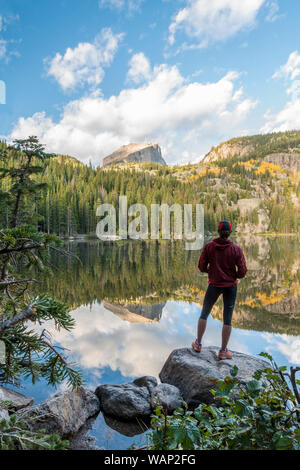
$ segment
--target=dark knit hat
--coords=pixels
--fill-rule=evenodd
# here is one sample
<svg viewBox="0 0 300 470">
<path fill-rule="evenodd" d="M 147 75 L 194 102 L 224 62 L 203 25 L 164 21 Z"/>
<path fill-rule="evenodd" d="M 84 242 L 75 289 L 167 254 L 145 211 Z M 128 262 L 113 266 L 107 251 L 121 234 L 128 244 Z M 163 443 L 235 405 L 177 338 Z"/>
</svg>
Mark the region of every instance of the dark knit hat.
<svg viewBox="0 0 300 470">
<path fill-rule="evenodd" d="M 223 220 L 225 221 L 220 221 L 218 227 L 218 231 L 227 231 L 231 232 L 232 230 L 232 225 L 229 221 Z"/>
</svg>

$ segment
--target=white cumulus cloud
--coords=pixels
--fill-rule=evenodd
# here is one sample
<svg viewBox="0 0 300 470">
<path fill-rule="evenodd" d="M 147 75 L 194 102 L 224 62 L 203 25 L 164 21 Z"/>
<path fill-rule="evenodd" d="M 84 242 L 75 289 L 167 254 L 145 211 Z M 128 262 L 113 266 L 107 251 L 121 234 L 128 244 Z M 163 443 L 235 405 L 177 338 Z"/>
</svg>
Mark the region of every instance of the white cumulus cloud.
<svg viewBox="0 0 300 470">
<path fill-rule="evenodd" d="M 172 45 L 175 41 L 175 35 L 179 30 L 183 31 L 189 37 L 197 40 L 198 47 L 204 47 L 211 43 L 225 40 L 234 35 L 242 29 L 251 27 L 255 22 L 257 15 L 265 0 L 186 0 L 186 7 L 180 10 L 174 17 L 169 29 L 169 43 Z"/>
<path fill-rule="evenodd" d="M 266 21 L 273 23 L 274 22 L 278 19 L 279 19 L 281 15 L 278 14 L 279 10 L 279 6 L 277 2 L 278 1 L 268 1 L 266 5 L 269 9 L 269 11 L 266 17 Z"/>
<path fill-rule="evenodd" d="M 0 34 L 1 32 L 0 39 L 0 61 L 7 63 L 10 61 L 11 57 L 16 56 L 14 57 L 19 57 L 19 53 L 16 51 L 12 51 L 9 45 L 19 42 L 19 41 L 13 39 L 9 39 L 9 40 L 4 39 L 3 34 L 5 34 L 7 27 L 11 23 L 19 19 L 19 15 L 14 15 L 6 16 L 0 15 Z"/>
<path fill-rule="evenodd" d="M 289 55 L 287 62 L 278 69 L 272 76 L 273 79 L 283 79 L 284 86 L 287 87 L 286 92 L 290 99 L 286 103 L 283 108 L 276 113 L 267 112 L 265 116 L 266 122 L 260 131 L 265 132 L 275 132 L 300 129 L 300 79 L 298 79 L 300 74 L 300 53 L 296 50 Z"/>
<path fill-rule="evenodd" d="M 293 52 L 292 52 L 289 57 L 286 63 L 280 67 L 278 71 L 275 72 L 272 78 L 283 78 L 293 80 L 298 76 L 300 75 L 300 56 L 297 50 Z"/>
<path fill-rule="evenodd" d="M 127 76 L 127 80 L 135 83 L 139 83 L 145 81 L 151 77 L 151 67 L 150 62 L 143 52 L 133 55 L 129 63 L 130 67 Z"/>
<path fill-rule="evenodd" d="M 300 99 L 287 102 L 285 106 L 277 113 L 272 114 L 268 112 L 265 116 L 267 121 L 264 125 L 261 130 L 263 133 L 278 132 L 282 132 L 290 130 L 300 129 Z"/>
<path fill-rule="evenodd" d="M 214 144 L 228 136 L 232 137 L 241 131 L 240 127 L 249 113 L 255 107 L 256 102 L 244 96 L 242 88 L 236 85 L 239 75 L 235 72 L 229 72 L 216 82 L 202 83 L 198 81 L 190 82 L 183 77 L 177 67 L 164 64 L 148 68 L 148 61 L 144 55 L 131 61 L 130 69 L 132 78 L 138 79 L 141 72 L 135 73 L 140 69 L 136 65 L 144 60 L 148 78 L 143 75 L 144 82 L 124 89 L 118 94 L 106 98 L 98 91 L 69 102 L 65 107 L 59 120 L 55 122 L 44 112 L 39 112 L 28 118 L 20 117 L 11 134 L 12 139 L 37 135 L 50 151 L 72 155 L 87 163 L 90 159 L 94 164 L 100 164 L 103 158 L 121 146 L 130 143 L 154 142 L 161 145 L 164 157 L 168 163 L 180 163 L 197 160 Z"/>
<path fill-rule="evenodd" d="M 74 49 L 68 47 L 64 55 L 57 53 L 54 58 L 45 60 L 47 67 L 47 72 L 49 76 L 53 76 L 64 90 L 72 89 L 79 85 L 87 84 L 92 86 L 96 86 L 100 84 L 104 76 L 104 67 L 109 66 L 112 62 L 120 42 L 124 35 L 122 34 L 114 34 L 110 28 L 104 28 L 99 35 L 97 35 L 92 44 L 88 42 L 80 43 Z"/>
</svg>

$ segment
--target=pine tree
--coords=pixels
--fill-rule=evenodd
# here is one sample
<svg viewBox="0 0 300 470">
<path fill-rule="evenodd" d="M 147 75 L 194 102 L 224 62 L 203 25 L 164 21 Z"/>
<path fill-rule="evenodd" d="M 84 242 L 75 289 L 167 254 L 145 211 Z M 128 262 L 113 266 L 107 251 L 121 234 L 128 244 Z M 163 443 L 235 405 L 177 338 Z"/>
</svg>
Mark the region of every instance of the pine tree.
<svg viewBox="0 0 300 470">
<path fill-rule="evenodd" d="M 34 267 L 36 271 L 44 269 L 46 265 L 50 250 L 61 251 L 61 242 L 56 236 L 37 231 L 36 225 L 30 225 L 22 223 L 27 216 L 27 207 L 33 206 L 45 184 L 37 182 L 33 177 L 41 173 L 42 167 L 35 164 L 36 160 L 43 160 L 47 157 L 35 136 L 26 140 L 16 141 L 14 149 L 18 164 L 16 168 L 5 168 L 6 150 L 1 152 L 2 162 L 1 177 L 10 179 L 11 183 L 4 195 L 10 210 L 9 227 L 0 229 L 0 340 L 4 343 L 6 351 L 5 364 L 0 364 L 0 383 L 7 383 L 18 384 L 22 377 L 31 377 L 33 383 L 42 376 L 51 386 L 65 381 L 75 388 L 82 383 L 81 373 L 68 363 L 62 352 L 52 344 L 46 329 L 39 333 L 29 328 L 28 322 L 41 324 L 52 319 L 57 329 L 62 328 L 69 330 L 74 327 L 74 322 L 65 305 L 45 294 L 33 295 L 31 288 L 36 279 L 20 277 L 19 271 L 26 269 L 30 272 Z"/>
<path fill-rule="evenodd" d="M 12 152 L 16 164 L 12 167 L 1 166 L 0 173 L 0 178 L 7 178 L 11 182 L 9 193 L 6 193 L 6 202 L 10 208 L 11 214 L 11 226 L 16 227 L 22 222 L 26 220 L 32 220 L 33 213 L 29 203 L 26 207 L 26 197 L 32 200 L 42 189 L 46 187 L 46 183 L 42 182 L 38 182 L 32 177 L 42 173 L 44 168 L 43 164 L 37 165 L 37 161 L 43 162 L 50 156 L 44 152 L 44 147 L 38 141 L 36 137 L 32 136 L 27 139 L 15 140 L 13 146 L 9 148 Z M 7 150 L 3 150 L 0 155 L 1 160 L 7 160 L 8 156 Z"/>
</svg>

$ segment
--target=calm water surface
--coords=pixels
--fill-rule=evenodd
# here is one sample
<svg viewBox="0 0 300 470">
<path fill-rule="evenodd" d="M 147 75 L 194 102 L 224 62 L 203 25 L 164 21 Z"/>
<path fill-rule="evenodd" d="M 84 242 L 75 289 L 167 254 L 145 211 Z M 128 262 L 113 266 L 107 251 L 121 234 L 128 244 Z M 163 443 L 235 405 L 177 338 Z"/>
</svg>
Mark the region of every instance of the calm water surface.
<svg viewBox="0 0 300 470">
<path fill-rule="evenodd" d="M 54 268 L 54 276 L 50 279 L 44 277 L 42 289 L 69 305 L 76 322 L 76 328 L 71 332 L 56 332 L 49 326 L 56 343 L 70 350 L 69 357 L 80 365 L 88 387 L 95 389 L 100 383 L 120 384 L 134 380 L 137 376 L 150 375 L 157 377 L 170 352 L 175 349 L 188 346 L 195 337 L 196 327 L 207 283 L 207 276 L 198 272 L 197 265 L 200 252 L 185 251 L 183 243 L 126 241 L 116 244 L 103 243 L 99 241 L 66 243 L 66 247 L 80 258 L 55 256 L 50 260 Z M 245 279 L 239 281 L 237 302 L 233 319 L 233 329 L 229 349 L 255 355 L 267 350 L 280 365 L 300 365 L 300 267 L 299 240 L 295 237 L 282 237 L 270 238 L 254 236 L 247 239 L 241 237 L 235 240 L 244 250 L 249 270 Z M 133 443 L 143 445 L 145 435 L 126 436 L 122 433 L 133 434 L 131 429 L 120 428 L 118 423 L 106 422 L 101 413 L 94 423 L 91 435 L 96 437 L 98 446 L 108 449 L 126 449 Z M 222 324 L 222 305 L 220 299 L 212 311 L 203 344 L 219 346 Z M 54 391 L 41 382 L 34 386 L 27 384 L 23 392 L 33 395 L 37 403 L 51 395 Z"/>
</svg>

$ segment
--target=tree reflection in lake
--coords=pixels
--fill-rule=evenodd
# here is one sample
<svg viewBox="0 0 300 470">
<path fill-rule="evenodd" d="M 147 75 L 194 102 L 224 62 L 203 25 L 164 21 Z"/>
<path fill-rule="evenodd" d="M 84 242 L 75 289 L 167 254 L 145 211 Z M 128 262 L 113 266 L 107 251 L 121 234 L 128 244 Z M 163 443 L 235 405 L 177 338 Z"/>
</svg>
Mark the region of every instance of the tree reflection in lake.
<svg viewBox="0 0 300 470">
<path fill-rule="evenodd" d="M 81 262 L 71 257 L 53 256 L 52 263 L 55 267 L 55 280 L 46 277 L 42 287 L 74 309 L 81 305 L 88 305 L 105 301 L 107 308 L 130 322 L 129 314 L 138 321 L 137 315 L 150 320 L 161 318 L 162 308 L 167 300 L 193 302 L 201 306 L 207 283 L 207 276 L 200 273 L 197 268 L 199 252 L 186 251 L 183 244 L 179 242 L 142 242 L 104 243 L 95 241 L 81 243 L 71 242 L 67 244 L 68 250 L 77 254 Z M 253 236 L 248 238 L 239 237 L 236 241 L 243 249 L 247 258 L 248 272 L 246 278 L 239 281 L 238 298 L 233 320 L 235 327 L 246 329 L 278 333 L 299 334 L 300 298 L 299 240 L 295 237 L 282 237 L 270 238 Z M 222 319 L 221 298 L 212 313 L 215 318 Z"/>
</svg>

